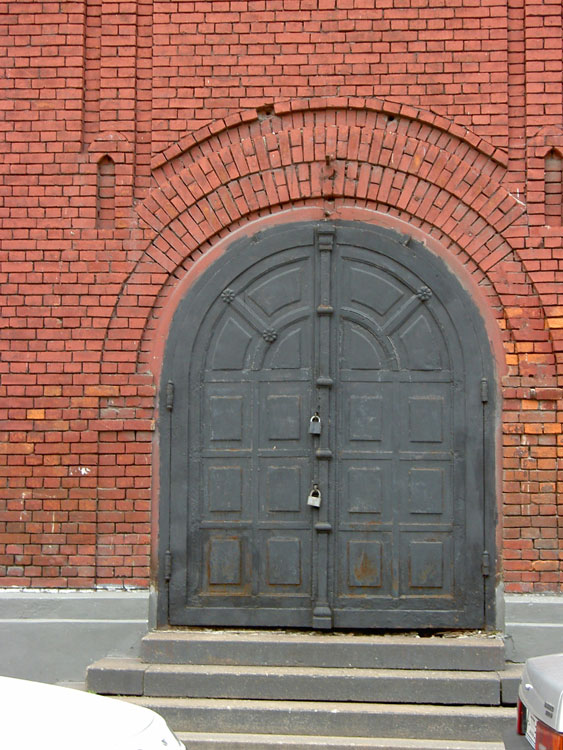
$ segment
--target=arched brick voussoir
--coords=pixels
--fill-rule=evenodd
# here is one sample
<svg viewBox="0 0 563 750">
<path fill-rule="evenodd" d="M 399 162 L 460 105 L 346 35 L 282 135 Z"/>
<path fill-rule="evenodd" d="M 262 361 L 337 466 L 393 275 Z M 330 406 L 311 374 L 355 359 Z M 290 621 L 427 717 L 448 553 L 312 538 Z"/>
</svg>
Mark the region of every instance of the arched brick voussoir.
<svg viewBox="0 0 563 750">
<path fill-rule="evenodd" d="M 475 160 L 467 159 L 474 152 L 466 151 L 461 157 L 439 145 L 397 132 L 387 132 L 347 125 L 328 124 L 309 130 L 302 128 L 274 133 L 229 144 L 185 167 L 160 188 L 153 191 L 138 213 L 159 236 L 156 245 L 163 267 L 170 270 L 181 261 L 182 253 L 208 238 L 209 227 L 219 230 L 246 213 L 294 200 L 352 198 L 385 204 L 391 209 L 405 210 L 417 218 L 439 227 L 446 234 L 465 246 L 466 251 L 486 271 L 512 250 L 501 235 L 524 214 L 524 205 L 513 196 L 490 174 L 476 166 Z"/>
<path fill-rule="evenodd" d="M 452 156 L 480 175 L 488 177 L 492 185 L 499 185 L 505 177 L 507 160 L 505 153 L 464 128 L 436 114 L 396 103 L 361 99 L 335 98 L 324 100 L 273 103 L 260 109 L 235 113 L 225 120 L 216 121 L 187 136 L 153 159 L 153 175 L 159 189 L 153 191 L 138 211 L 141 218 L 156 232 L 160 232 L 174 214 L 174 177 L 189 175 L 188 183 L 194 187 L 196 200 L 200 190 L 207 191 L 210 184 L 216 187 L 246 173 L 248 161 L 252 167 L 258 159 L 261 168 L 286 166 L 329 157 L 339 160 L 378 162 L 373 155 L 366 154 L 366 146 L 373 139 L 383 142 L 382 156 L 386 155 L 388 144 L 396 138 L 393 155 L 398 158 L 397 148 L 406 141 L 409 145 L 420 144 L 422 150 L 431 150 L 439 168 Z M 177 211 L 185 210 L 180 204 Z"/>
<path fill-rule="evenodd" d="M 180 171 L 189 163 L 198 160 L 202 155 L 214 152 L 227 143 L 239 142 L 245 138 L 297 128 L 307 129 L 311 127 L 332 124 L 354 125 L 371 130 L 393 131 L 413 136 L 444 147 L 450 142 L 449 152 L 473 152 L 472 159 L 480 159 L 485 170 L 506 169 L 508 162 L 507 154 L 476 134 L 438 114 L 409 105 L 388 101 L 355 97 L 331 97 L 324 98 L 275 101 L 256 109 L 237 112 L 222 120 L 214 121 L 189 134 L 154 157 L 151 164 L 156 181 L 160 185 L 168 181 L 171 175 Z"/>
<path fill-rule="evenodd" d="M 433 138 L 436 133 L 427 128 L 418 130 L 415 136 L 398 130 L 379 129 L 369 126 L 324 123 L 266 133 L 240 133 L 241 138 L 203 154 L 195 161 L 176 163 L 174 172 L 167 181 L 151 193 L 139 210 L 139 216 L 157 233 L 178 214 L 203 195 L 237 178 L 253 173 L 316 161 L 321 163 L 344 162 L 358 162 L 393 168 L 399 171 L 418 174 L 441 187 L 454 188 L 458 193 L 467 192 L 463 202 L 476 203 L 499 192 L 518 205 L 518 201 L 502 187 L 500 180 L 504 175 L 504 170 L 500 173 L 496 165 L 479 152 L 443 134 Z"/>
<path fill-rule="evenodd" d="M 511 258 L 519 265 L 508 239 L 511 232 L 521 233 L 524 207 L 501 183 L 505 173 L 501 155 L 489 153 L 466 134 L 445 120 L 439 128 L 430 117 L 414 120 L 414 110 L 402 115 L 397 104 L 394 109 L 340 111 L 335 109 L 287 110 L 262 119 L 242 118 L 207 133 L 199 142 L 190 135 L 191 146 L 183 152 L 179 147 L 158 170 L 160 184 L 138 209 L 139 216 L 155 234 L 124 288 L 124 295 L 140 281 L 139 289 L 162 274 L 167 279 L 155 295 L 142 337 L 145 342 L 167 296 L 200 252 L 235 227 L 255 217 L 287 210 L 295 206 L 318 206 L 330 211 L 341 202 L 392 214 L 444 239 L 459 260 L 495 286 L 505 278 L 505 273 L 490 275 L 493 268 L 501 269 Z M 121 304 L 117 304 L 107 335 L 117 349 L 123 328 Z M 140 359 L 148 349 L 142 343 L 138 351 Z M 507 320 L 509 331 L 518 328 Z M 162 180 L 165 168 L 169 177 Z M 143 302 L 151 305 L 146 294 Z"/>
</svg>

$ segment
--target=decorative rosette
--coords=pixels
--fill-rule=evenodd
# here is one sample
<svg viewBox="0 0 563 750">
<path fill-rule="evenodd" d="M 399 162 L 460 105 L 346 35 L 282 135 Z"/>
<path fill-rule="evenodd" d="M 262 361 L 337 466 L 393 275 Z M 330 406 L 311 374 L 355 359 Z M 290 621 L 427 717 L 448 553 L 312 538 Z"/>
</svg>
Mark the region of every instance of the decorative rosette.
<svg viewBox="0 0 563 750">
<path fill-rule="evenodd" d="M 221 294 L 221 298 L 226 304 L 230 304 L 235 298 L 236 295 L 233 289 L 227 288 Z"/>
<path fill-rule="evenodd" d="M 432 294 L 432 290 L 428 287 L 426 286 L 422 286 L 418 291 L 416 296 L 423 302 L 427 301 L 431 298 Z"/>
</svg>

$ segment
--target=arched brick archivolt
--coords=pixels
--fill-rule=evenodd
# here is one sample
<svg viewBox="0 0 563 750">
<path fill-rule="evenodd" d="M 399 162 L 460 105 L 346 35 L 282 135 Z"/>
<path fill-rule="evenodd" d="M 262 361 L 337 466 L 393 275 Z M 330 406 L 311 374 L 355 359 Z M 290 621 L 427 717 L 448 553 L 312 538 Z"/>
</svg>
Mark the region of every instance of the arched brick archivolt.
<svg viewBox="0 0 563 750">
<path fill-rule="evenodd" d="M 499 372 L 504 374 L 506 452 L 518 456 L 519 447 L 510 443 L 512 420 L 519 422 L 523 399 L 556 399 L 555 389 L 531 387 L 554 385 L 554 355 L 541 301 L 518 249 L 528 230 L 523 203 L 503 187 L 507 159 L 502 152 L 442 118 L 407 107 L 379 103 L 331 101 L 319 106 L 276 106 L 271 110 L 253 111 L 207 127 L 171 147 L 153 161 L 155 188 L 137 211 L 148 242 L 123 287 L 105 336 L 101 382 L 119 383 L 119 373 L 128 373 L 127 388 L 136 386 L 154 391 L 166 332 L 166 321 L 190 278 L 195 260 L 211 260 L 217 247 L 224 246 L 237 231 L 253 232 L 265 222 L 331 218 L 381 222 L 414 234 L 443 255 L 468 280 L 485 319 L 499 322 L 490 338 L 504 341 L 505 355 L 496 353 Z M 146 407 L 121 426 L 146 437 L 151 428 Z M 157 478 L 152 477 L 153 497 L 158 497 Z"/>
<path fill-rule="evenodd" d="M 442 117 L 395 104 L 357 100 L 333 100 L 314 103 L 279 104 L 259 111 L 244 112 L 206 127 L 156 156 L 152 162 L 157 186 L 137 211 L 152 238 L 124 287 L 108 330 L 107 349 L 119 349 L 118 340 L 125 330 L 131 341 L 131 326 L 143 330 L 143 344 L 138 350 L 140 363 L 145 359 L 155 321 L 167 295 L 196 259 L 218 239 L 256 217 L 298 206 L 316 206 L 335 219 L 344 206 L 363 207 L 396 217 L 434 237 L 462 263 L 491 300 L 490 308 L 515 341 L 533 339 L 544 343 L 542 357 L 508 342 L 509 363 L 515 373 L 541 376 L 547 362 L 545 349 L 550 345 L 539 298 L 535 295 L 524 263 L 518 257 L 514 248 L 526 233 L 523 203 L 502 186 L 507 157 L 502 151 Z"/>
</svg>

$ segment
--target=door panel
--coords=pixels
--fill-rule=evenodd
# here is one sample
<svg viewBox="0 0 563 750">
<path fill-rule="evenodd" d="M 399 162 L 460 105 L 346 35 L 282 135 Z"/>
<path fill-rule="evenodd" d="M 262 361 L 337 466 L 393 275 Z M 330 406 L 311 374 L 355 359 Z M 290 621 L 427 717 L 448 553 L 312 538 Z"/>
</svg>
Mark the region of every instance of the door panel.
<svg viewBox="0 0 563 750">
<path fill-rule="evenodd" d="M 478 384 L 490 365 L 483 358 L 482 333 L 467 296 L 450 273 L 421 246 L 410 247 L 396 234 L 374 227 L 342 223 L 335 226 L 303 224 L 274 229 L 232 248 L 194 285 L 175 317 L 165 360 L 165 381 L 173 381 L 177 398 L 163 434 L 163 485 L 169 491 L 171 568 L 169 619 L 176 624 L 362 628 L 481 627 L 484 615 L 484 589 L 479 560 L 484 544 L 483 420 Z M 316 485 L 321 495 L 320 509 L 307 504 L 306 498 Z M 320 436 L 309 433 L 310 419 L 316 412 L 320 418 Z"/>
<path fill-rule="evenodd" d="M 336 575 L 340 584 L 334 599 L 334 622 L 339 625 L 366 625 L 376 609 L 379 627 L 396 626 L 401 615 L 414 625 L 429 620 L 425 610 L 455 608 L 459 603 L 452 600 L 452 581 L 464 576 L 463 566 L 452 557 L 454 525 L 451 481 L 454 458 L 453 386 L 454 380 L 448 336 L 456 341 L 456 331 L 448 320 L 436 315 L 437 300 L 410 268 L 400 268 L 391 254 L 366 253 L 364 249 L 342 245 L 337 257 L 342 285 L 338 302 L 340 362 L 336 403 L 338 467 L 343 479 L 337 503 L 339 508 L 336 536 L 345 535 L 344 554 L 336 555 L 335 564 L 344 570 Z M 375 365 L 375 351 L 386 352 L 377 367 L 365 368 L 366 350 Z M 464 414 L 458 414 L 457 430 L 464 431 Z M 463 361 L 458 362 L 458 378 L 464 379 Z M 350 338 L 361 319 L 362 333 Z M 432 374 L 439 373 L 438 383 Z"/>
<path fill-rule="evenodd" d="M 193 312 L 186 312 L 183 336 L 179 336 L 175 360 L 180 385 L 173 420 L 178 441 L 171 449 L 171 472 L 179 492 L 177 505 L 172 501 L 171 541 L 175 560 L 186 561 L 174 566 L 170 590 L 179 592 L 170 602 L 171 620 L 196 624 L 277 624 L 276 610 L 284 608 L 285 624 L 308 624 L 310 619 L 312 538 L 311 517 L 305 502 L 311 478 L 310 448 L 305 422 L 310 412 L 312 396 L 313 290 L 313 255 L 307 247 L 280 251 L 232 274 L 207 280 L 196 304 L 206 310 L 195 330 L 191 325 Z M 186 497 L 181 496 L 183 486 L 187 487 Z"/>
</svg>

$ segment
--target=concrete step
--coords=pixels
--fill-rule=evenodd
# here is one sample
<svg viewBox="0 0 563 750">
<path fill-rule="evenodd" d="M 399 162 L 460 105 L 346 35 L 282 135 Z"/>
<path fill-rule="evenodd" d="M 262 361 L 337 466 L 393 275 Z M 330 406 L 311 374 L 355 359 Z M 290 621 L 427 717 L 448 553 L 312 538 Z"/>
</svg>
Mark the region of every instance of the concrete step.
<svg viewBox="0 0 563 750">
<path fill-rule="evenodd" d="M 501 680 L 501 704 L 509 706 L 513 706 L 517 705 L 518 697 L 518 691 L 524 665 L 522 664 L 507 663 L 505 669 L 500 672 Z"/>
<path fill-rule="evenodd" d="M 186 732 L 249 734 L 264 732 L 273 735 L 301 735 L 329 737 L 384 737 L 483 742 L 501 742 L 503 732 L 513 727 L 515 714 L 513 708 L 497 707 L 406 705 L 397 704 L 294 701 L 242 700 L 144 697 L 129 697 L 129 701 L 146 706 L 160 713 L 175 731 Z"/>
<path fill-rule="evenodd" d="M 278 700 L 297 700 L 306 701 L 320 695 L 324 700 L 381 703 L 417 703 L 473 705 L 501 705 L 501 672 L 463 672 L 428 670 L 369 669 L 345 668 L 188 665 L 143 665 L 140 661 L 104 659 L 88 668 L 88 689 L 108 694 L 174 697 Z"/>
<path fill-rule="evenodd" d="M 312 736 L 215 733 L 191 733 L 185 732 L 177 734 L 188 750 L 223 750 L 227 748 L 234 750 L 298 750 L 318 750 L 323 747 L 332 750 L 498 750 L 504 750 L 504 742 L 469 742 L 450 740 L 423 740 L 411 739 L 350 737 L 320 737 Z"/>
<path fill-rule="evenodd" d="M 145 694 L 144 682 L 145 672 L 151 666 L 137 659 L 106 657 L 88 666 L 86 676 L 86 683 L 88 691 L 106 695 L 131 696 L 141 696 Z"/>
<path fill-rule="evenodd" d="M 323 667 L 491 671 L 502 670 L 505 664 L 504 643 L 499 636 L 474 633 L 424 637 L 416 635 L 358 635 L 225 630 L 221 631 L 192 630 L 185 631 L 161 631 L 148 633 L 142 640 L 141 655 L 144 662 L 175 664 L 202 664 Z"/>
</svg>

